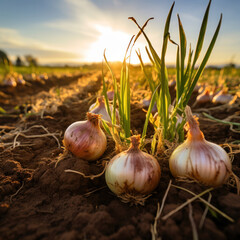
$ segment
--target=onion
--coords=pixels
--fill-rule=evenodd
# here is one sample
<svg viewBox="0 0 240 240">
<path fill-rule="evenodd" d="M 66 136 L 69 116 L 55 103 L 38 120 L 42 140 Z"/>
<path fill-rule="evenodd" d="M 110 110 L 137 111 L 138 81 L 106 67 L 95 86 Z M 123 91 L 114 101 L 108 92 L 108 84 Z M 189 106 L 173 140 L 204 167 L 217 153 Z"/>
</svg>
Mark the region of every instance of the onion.
<svg viewBox="0 0 240 240">
<path fill-rule="evenodd" d="M 142 105 L 144 108 L 148 108 L 150 106 L 151 98 L 149 95 L 147 98 L 146 96 L 146 98 L 142 100 Z M 154 114 L 158 111 L 157 108 L 156 101 L 154 104 L 151 112 Z"/>
<path fill-rule="evenodd" d="M 107 140 L 105 135 L 99 125 L 100 115 L 95 114 L 91 113 L 87 113 L 87 121 L 81 121 L 75 122 L 68 127 L 65 132 L 63 141 L 65 148 L 74 154 L 75 156 L 88 161 L 93 161 L 99 158 L 103 154 L 106 149 L 107 144 Z"/>
<path fill-rule="evenodd" d="M 7 78 L 3 80 L 3 85 L 5 86 L 16 87 L 17 85 L 17 83 L 14 77 L 7 77 Z"/>
<path fill-rule="evenodd" d="M 107 96 L 109 101 L 113 101 L 115 92 L 114 91 L 113 89 L 109 91 L 107 91 Z"/>
<path fill-rule="evenodd" d="M 24 75 L 24 78 L 28 81 L 35 81 L 36 79 L 36 74 L 34 73 L 30 73 L 32 74 L 28 74 Z"/>
<path fill-rule="evenodd" d="M 144 197 L 152 192 L 156 188 L 158 184 L 160 179 L 161 173 L 160 167 L 158 161 L 152 156 L 144 152 L 139 149 L 140 136 L 131 136 L 131 145 L 129 149 L 125 151 L 120 153 L 111 159 L 106 169 L 105 176 L 106 182 L 111 191 L 113 192 L 124 201 L 127 202 L 141 203 L 142 199 L 144 202 Z"/>
<path fill-rule="evenodd" d="M 194 179 L 199 182 L 209 186 L 219 186 L 223 184 L 227 181 L 229 177 L 232 172 L 232 165 L 228 155 L 223 148 L 218 145 L 205 140 L 204 136 L 199 127 L 199 124 L 196 118 L 193 117 L 190 107 L 186 106 L 187 125 L 188 131 L 187 138 L 184 143 L 178 146 L 174 151 L 171 156 L 169 160 L 170 169 L 173 176 L 178 177 L 185 177 L 189 178 Z"/>
<path fill-rule="evenodd" d="M 111 119 L 107 111 L 105 103 L 104 98 L 103 96 L 99 97 L 98 96 L 96 103 L 92 104 L 89 109 L 89 112 L 97 114 L 100 114 L 102 119 L 110 123 L 111 123 Z M 116 123 L 118 124 L 120 121 L 119 113 L 117 109 L 116 110 Z M 111 105 L 109 105 L 111 113 L 113 113 L 113 106 Z"/>
<path fill-rule="evenodd" d="M 48 80 L 48 75 L 45 73 L 41 74 L 38 76 L 41 80 Z"/>
<path fill-rule="evenodd" d="M 24 80 L 22 75 L 20 73 L 17 77 L 17 83 L 21 85 L 25 85 L 26 83 L 26 81 Z"/>
<path fill-rule="evenodd" d="M 215 103 L 225 104 L 230 102 L 233 98 L 233 96 L 229 94 L 225 93 L 227 92 L 223 90 L 221 90 L 218 94 L 213 97 L 212 102 Z"/>
<path fill-rule="evenodd" d="M 193 94 L 194 93 L 198 92 L 201 87 L 201 84 L 197 83 L 194 88 L 193 90 Z"/>
<path fill-rule="evenodd" d="M 196 102 L 201 104 L 211 102 L 212 98 L 208 89 L 205 89 L 201 94 L 197 96 L 196 101 Z"/>
<path fill-rule="evenodd" d="M 143 107 L 149 107 L 151 100 L 151 96 L 148 96 L 142 100 L 142 103 Z"/>
<path fill-rule="evenodd" d="M 206 89 L 206 85 L 204 83 L 202 86 L 201 84 L 198 90 L 198 94 L 202 94 L 205 90 Z"/>
<path fill-rule="evenodd" d="M 153 116 L 153 123 L 157 126 L 161 125 L 160 124 L 160 117 L 157 111 Z M 177 120 L 175 126 L 176 129 L 180 123 L 181 124 L 183 120 L 183 118 L 177 113 L 176 112 L 176 116 L 175 116 Z M 169 114 L 171 114 L 173 112 L 174 108 L 174 106 L 170 104 L 168 110 L 169 110 Z"/>
<path fill-rule="evenodd" d="M 169 88 L 175 88 L 176 84 L 176 80 L 173 79 L 169 81 L 168 84 Z"/>
</svg>

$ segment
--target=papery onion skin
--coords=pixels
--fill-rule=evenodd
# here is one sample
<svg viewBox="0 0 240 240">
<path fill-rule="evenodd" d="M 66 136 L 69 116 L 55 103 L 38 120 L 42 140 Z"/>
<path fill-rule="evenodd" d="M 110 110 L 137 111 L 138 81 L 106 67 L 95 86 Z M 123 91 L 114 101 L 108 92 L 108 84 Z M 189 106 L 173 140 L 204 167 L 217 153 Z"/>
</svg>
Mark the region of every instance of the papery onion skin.
<svg viewBox="0 0 240 240">
<path fill-rule="evenodd" d="M 107 140 L 105 135 L 101 128 L 100 129 L 99 122 L 100 116 L 96 114 L 88 113 L 87 116 L 88 120 L 84 121 L 79 121 L 72 124 L 66 129 L 64 136 L 64 144 L 65 148 L 74 154 L 75 156 L 88 161 L 93 161 L 97 159 L 105 152 L 107 145 Z"/>
<path fill-rule="evenodd" d="M 188 122 L 189 126 L 187 138 L 184 143 L 178 146 L 174 151 L 171 156 L 169 160 L 170 171 L 174 177 L 186 177 L 194 179 L 201 183 L 205 185 L 216 187 L 226 183 L 232 171 L 232 165 L 228 155 L 223 148 L 218 145 L 205 140 L 203 133 L 199 129 L 197 120 L 193 118 Z"/>
<path fill-rule="evenodd" d="M 146 153 L 141 151 L 138 147 L 131 146 L 128 150 L 121 153 L 112 158 L 108 165 L 106 170 L 105 175 L 106 182 L 111 191 L 115 193 L 118 196 L 124 195 L 126 194 L 134 196 L 135 195 L 146 195 L 152 192 L 157 186 L 159 182 L 161 174 L 161 170 L 159 164 L 156 159 L 152 156 Z"/>
</svg>

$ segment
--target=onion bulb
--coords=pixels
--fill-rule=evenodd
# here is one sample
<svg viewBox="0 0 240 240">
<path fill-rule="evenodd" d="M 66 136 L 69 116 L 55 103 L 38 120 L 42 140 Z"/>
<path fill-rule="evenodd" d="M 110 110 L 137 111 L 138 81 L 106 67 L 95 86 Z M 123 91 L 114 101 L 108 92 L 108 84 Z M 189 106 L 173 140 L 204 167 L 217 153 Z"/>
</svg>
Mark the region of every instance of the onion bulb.
<svg viewBox="0 0 240 240">
<path fill-rule="evenodd" d="M 202 94 L 205 90 L 206 89 L 206 85 L 204 84 L 199 86 L 201 87 L 198 89 L 198 94 Z"/>
<path fill-rule="evenodd" d="M 109 101 L 113 101 L 115 93 L 113 89 L 113 87 L 111 90 L 107 91 L 107 96 Z"/>
<path fill-rule="evenodd" d="M 168 83 L 168 87 L 171 88 L 175 88 L 176 84 L 176 80 L 174 79 L 170 80 Z"/>
<path fill-rule="evenodd" d="M 26 81 L 24 80 L 22 75 L 20 73 L 17 77 L 17 84 L 24 85 L 26 84 Z"/>
<path fill-rule="evenodd" d="M 111 123 L 111 119 L 109 115 L 105 104 L 104 97 L 102 96 L 100 97 L 98 97 L 96 103 L 92 104 L 89 109 L 89 112 L 97 114 L 100 114 L 102 119 L 110 123 Z M 118 124 L 120 121 L 119 113 L 117 109 L 116 110 L 116 123 Z M 111 113 L 113 113 L 113 106 L 111 105 L 109 105 Z"/>
<path fill-rule="evenodd" d="M 107 144 L 107 140 L 105 135 L 99 125 L 100 115 L 91 113 L 87 113 L 87 121 L 80 121 L 72 123 L 65 131 L 64 138 L 63 142 L 66 149 L 73 153 L 75 156 L 88 161 L 93 161 L 99 158 L 103 154 L 106 149 Z"/>
<path fill-rule="evenodd" d="M 223 184 L 227 181 L 229 177 L 232 172 L 232 165 L 228 155 L 223 148 L 218 145 L 205 140 L 204 136 L 202 132 L 199 127 L 199 124 L 196 118 L 193 117 L 190 107 L 186 106 L 187 128 L 188 131 L 187 138 L 184 143 L 178 146 L 173 152 L 169 160 L 170 170 L 174 177 L 185 177 L 193 179 L 203 184 L 210 186 L 219 186 Z"/>
<path fill-rule="evenodd" d="M 201 104 L 211 102 L 212 98 L 208 89 L 205 89 L 201 94 L 197 96 L 196 101 L 197 103 Z"/>
<path fill-rule="evenodd" d="M 194 88 L 193 91 L 193 93 L 195 93 L 199 92 L 200 87 L 201 89 L 201 84 L 197 83 Z"/>
<path fill-rule="evenodd" d="M 150 106 L 151 100 L 151 96 L 147 96 L 146 98 L 142 100 L 142 105 L 144 108 L 148 108 Z M 154 114 L 158 111 L 157 108 L 156 101 L 154 104 L 151 112 Z"/>
<path fill-rule="evenodd" d="M 105 176 L 106 182 L 111 191 L 113 192 L 124 201 L 127 202 L 141 203 L 145 196 L 149 194 L 156 188 L 158 184 L 160 179 L 161 173 L 160 167 L 158 161 L 152 156 L 144 152 L 139 149 L 140 135 L 131 137 L 131 145 L 129 149 L 120 153 L 111 159 L 106 169 Z"/>
<path fill-rule="evenodd" d="M 151 96 L 148 96 L 142 100 L 142 103 L 143 107 L 149 107 L 151 100 Z"/>
<path fill-rule="evenodd" d="M 223 90 L 221 90 L 218 94 L 213 97 L 212 102 L 215 103 L 225 104 L 230 102 L 233 98 L 233 96 L 229 94 L 225 93 L 227 92 Z"/>
<path fill-rule="evenodd" d="M 48 80 L 48 76 L 47 73 L 42 73 L 44 74 L 40 74 L 38 77 L 42 80 Z"/>
<path fill-rule="evenodd" d="M 15 87 L 17 86 L 17 82 L 16 82 L 15 78 L 10 76 L 11 77 L 7 77 L 7 78 L 3 80 L 3 84 L 4 86 Z"/>
</svg>

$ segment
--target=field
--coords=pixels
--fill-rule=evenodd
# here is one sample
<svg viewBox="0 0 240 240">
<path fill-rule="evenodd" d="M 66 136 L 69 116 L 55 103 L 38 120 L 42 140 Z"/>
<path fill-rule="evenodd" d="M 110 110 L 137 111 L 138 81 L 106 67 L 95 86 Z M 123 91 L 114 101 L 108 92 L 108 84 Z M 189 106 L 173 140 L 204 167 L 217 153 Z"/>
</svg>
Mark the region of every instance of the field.
<svg viewBox="0 0 240 240">
<path fill-rule="evenodd" d="M 169 169 L 168 156 L 165 152 L 154 154 L 161 167 L 161 176 L 160 183 L 145 202 L 144 206 L 125 203 L 110 191 L 106 184 L 104 174 L 93 179 L 63 171 L 69 169 L 82 172 L 87 176 L 100 174 L 104 169 L 103 162 L 108 161 L 115 155 L 115 143 L 110 135 L 107 135 L 107 149 L 97 161 L 89 162 L 76 157 L 69 152 L 64 157 L 55 167 L 56 162 L 63 152 L 63 135 L 67 127 L 74 122 L 84 120 L 90 107 L 102 93 L 103 82 L 101 68 L 101 64 L 74 69 L 62 68 L 34 69 L 37 74 L 47 72 L 48 79 L 32 80 L 26 80 L 26 85 L 17 85 L 16 87 L 0 86 L 0 137 L 0 239 L 57 239 L 61 240 L 68 239 L 112 239 L 136 240 L 147 239 L 240 239 L 240 198 L 237 192 L 236 183 L 232 177 L 223 186 L 212 189 L 197 182 L 178 179 L 173 177 Z M 198 82 L 213 87 L 225 86 L 229 94 L 237 96 L 233 104 L 196 103 L 197 92 L 193 93 L 188 104 L 192 107 L 193 113 L 199 117 L 200 127 L 208 141 L 221 145 L 229 155 L 232 161 L 233 172 L 236 176 L 240 177 L 240 101 L 239 96 L 240 70 L 236 68 L 225 67 L 221 69 L 206 68 Z M 147 109 L 142 106 L 142 101 L 150 92 L 148 84 L 139 66 L 130 66 L 130 102 L 131 130 L 132 134 L 141 134 L 145 121 Z M 153 125 L 149 123 L 146 136 L 147 142 L 144 150 L 149 152 L 154 133 Z M 120 66 L 116 64 L 113 68 L 119 83 Z M 105 81 L 112 83 L 111 74 L 105 69 Z M 169 80 L 176 78 L 175 69 L 169 69 Z M 31 70 L 17 68 L 13 70 L 26 74 Z M 161 215 L 157 219 L 158 205 L 163 207 Z M 171 98 L 175 99 L 175 89 L 170 87 Z M 205 190 L 209 190 L 199 198 L 191 194 L 202 194 Z M 176 211 L 172 216 L 167 216 L 172 210 Z M 184 202 L 186 206 L 177 210 Z M 215 118 L 210 120 L 209 115 Z"/>
</svg>

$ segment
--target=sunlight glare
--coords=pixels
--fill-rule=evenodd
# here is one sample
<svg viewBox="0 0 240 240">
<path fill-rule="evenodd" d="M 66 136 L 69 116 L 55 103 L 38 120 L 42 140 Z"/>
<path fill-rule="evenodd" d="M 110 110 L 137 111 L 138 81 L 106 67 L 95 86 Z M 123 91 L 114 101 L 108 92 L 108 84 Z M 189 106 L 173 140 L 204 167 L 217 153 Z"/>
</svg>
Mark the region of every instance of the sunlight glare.
<svg viewBox="0 0 240 240">
<path fill-rule="evenodd" d="M 103 59 L 103 54 L 105 48 L 106 50 L 106 56 L 108 61 L 121 61 L 122 63 L 125 53 L 125 52 L 130 41 L 132 36 L 131 35 L 124 32 L 119 31 L 115 31 L 109 27 L 105 26 L 97 26 L 97 30 L 99 31 L 99 35 L 98 40 L 91 44 L 91 45 L 89 49 L 86 53 L 86 57 L 85 58 L 87 62 L 101 62 Z M 139 61 L 136 55 L 137 54 L 132 54 L 131 61 L 131 63 L 136 64 L 134 63 L 139 63 Z"/>
</svg>

